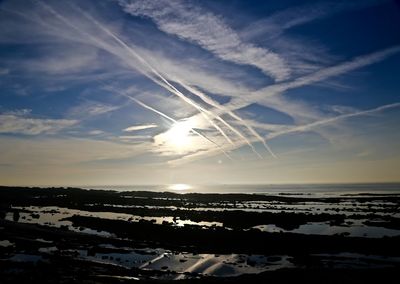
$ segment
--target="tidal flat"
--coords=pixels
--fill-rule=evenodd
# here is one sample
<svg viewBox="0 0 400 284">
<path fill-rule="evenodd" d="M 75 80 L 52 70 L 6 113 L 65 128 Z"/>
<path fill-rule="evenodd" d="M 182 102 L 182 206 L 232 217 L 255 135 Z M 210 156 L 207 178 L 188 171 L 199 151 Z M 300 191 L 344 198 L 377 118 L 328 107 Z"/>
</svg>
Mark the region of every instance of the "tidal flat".
<svg viewBox="0 0 400 284">
<path fill-rule="evenodd" d="M 40 188 L 0 187 L 0 277 L 3 283 L 37 282 L 46 283 L 126 283 L 139 280 L 148 283 L 242 283 L 249 280 L 253 283 L 306 281 L 310 283 L 361 283 L 382 281 L 395 284 L 395 276 L 400 266 L 400 192 L 360 193 L 341 192 L 336 194 L 274 193 L 269 194 L 217 193 L 190 193 L 134 191 L 94 190 L 74 188 Z"/>
</svg>

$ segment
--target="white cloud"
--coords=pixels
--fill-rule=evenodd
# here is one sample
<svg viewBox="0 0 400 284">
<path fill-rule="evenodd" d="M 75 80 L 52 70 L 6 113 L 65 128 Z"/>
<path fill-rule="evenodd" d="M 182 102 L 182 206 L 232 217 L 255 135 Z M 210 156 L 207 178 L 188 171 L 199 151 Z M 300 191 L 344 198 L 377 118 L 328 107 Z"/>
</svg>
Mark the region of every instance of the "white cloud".
<svg viewBox="0 0 400 284">
<path fill-rule="evenodd" d="M 284 126 L 280 129 L 278 129 L 270 134 L 266 135 L 265 140 L 271 140 L 281 136 L 289 134 L 314 130 L 329 125 L 335 124 L 340 121 L 355 117 L 370 115 L 381 112 L 391 109 L 400 107 L 400 102 L 396 103 L 384 105 L 371 109 L 353 112 L 319 120 L 308 124 L 292 126 Z M 200 149 L 194 152 L 188 154 L 179 158 L 172 160 L 168 162 L 170 165 L 177 166 L 201 159 L 214 156 L 221 154 L 214 148 L 208 148 L 206 149 Z M 239 148 L 245 145 L 244 141 L 240 141 L 234 145 L 228 145 L 224 147 L 224 151 L 231 151 L 235 149 Z M 251 142 L 257 142 L 254 137 Z M 350 143 L 346 140 L 346 144 Z"/>
<path fill-rule="evenodd" d="M 128 132 L 143 130 L 153 128 L 159 127 L 155 124 L 146 124 L 144 125 L 136 125 L 128 127 L 124 129 L 123 130 L 123 131 Z"/>
<path fill-rule="evenodd" d="M 153 141 L 153 137 L 149 135 L 121 135 L 123 136 L 118 136 L 118 139 L 123 142 L 130 144 L 128 145 L 137 144 L 141 144 L 145 142 L 149 142 Z"/>
<path fill-rule="evenodd" d="M 20 116 L 15 114 L 0 114 L 0 133 L 9 133 L 30 135 L 47 134 L 52 134 L 57 132 L 65 128 L 67 128 L 77 124 L 78 122 L 77 120 L 57 119 L 47 119 L 29 118 L 24 116 Z"/>
<path fill-rule="evenodd" d="M 33 111 L 30 109 L 19 109 L 15 110 L 9 110 L 4 112 L 3 114 L 10 115 L 21 116 L 25 116 L 31 113 Z"/>
<path fill-rule="evenodd" d="M 277 54 L 265 48 L 259 47 L 251 43 L 243 42 L 237 33 L 224 22 L 222 18 L 197 6 L 192 5 L 190 2 L 168 1 L 142 1 L 132 2 L 121 0 L 119 2 L 126 12 L 136 16 L 142 16 L 151 18 L 157 25 L 160 30 L 197 44 L 224 60 L 240 64 L 249 65 L 256 67 L 275 79 L 279 81 L 289 78 L 290 71 L 286 64 L 284 59 Z"/>
<path fill-rule="evenodd" d="M 395 54 L 400 52 L 400 45 L 391 47 L 365 55 L 354 58 L 351 60 L 329 67 L 323 68 L 320 70 L 311 74 L 303 76 L 291 81 L 270 85 L 255 92 L 253 92 L 245 96 L 234 98 L 230 103 L 225 106 L 227 110 L 232 110 L 239 109 L 256 102 L 259 103 L 268 102 L 270 96 L 276 96 L 288 90 L 312 84 L 325 80 L 332 77 L 341 75 L 354 70 L 383 60 Z"/>
<path fill-rule="evenodd" d="M 72 108 L 68 111 L 68 115 L 72 117 L 76 117 L 95 116 L 100 115 L 114 111 L 120 108 L 120 106 L 114 106 L 98 102 L 90 101 L 86 101 L 84 102 L 79 105 Z"/>
<path fill-rule="evenodd" d="M 392 103 L 394 104 L 389 104 L 377 107 L 373 109 L 353 112 L 340 115 L 324 119 L 307 124 L 303 125 L 295 126 L 286 130 L 276 132 L 271 134 L 267 136 L 267 139 L 271 139 L 283 135 L 296 132 L 302 132 L 328 124 L 330 124 L 349 118 L 359 116 L 367 115 L 393 108 L 397 108 L 400 107 L 400 103 Z"/>
<path fill-rule="evenodd" d="M 97 55 L 97 50 L 89 47 L 85 47 L 67 46 L 64 44 L 62 49 L 57 49 L 43 50 L 43 55 L 34 59 L 25 60 L 21 67 L 32 72 L 42 72 L 54 75 L 70 73 L 86 72 L 95 70 L 99 65 L 100 60 Z"/>
<path fill-rule="evenodd" d="M 357 112 L 358 111 L 357 109 L 353 107 L 337 105 L 332 105 L 334 106 L 329 107 L 329 109 L 336 113 L 340 115 L 351 113 Z"/>
<path fill-rule="evenodd" d="M 35 31 L 48 41 L 57 39 L 65 44 L 65 49 L 82 45 L 93 48 L 88 54 L 87 61 L 84 53 L 81 62 L 78 55 L 74 57 L 74 51 L 59 51 L 47 60 L 31 68 L 58 75 L 78 70 L 91 71 L 87 66 L 97 59 L 97 55 L 105 51 L 119 63 L 118 67 L 125 71 L 129 68 L 133 74 L 137 71 L 163 88 L 164 101 L 158 103 L 154 96 L 147 96 L 144 100 L 151 107 L 147 109 L 156 113 L 173 122 L 178 121 L 176 114 L 180 113 L 179 120 L 199 121 L 203 130 L 194 138 L 202 142 L 201 149 L 195 154 L 201 156 L 207 153 L 221 153 L 221 149 L 233 150 L 243 145 L 246 140 L 242 141 L 229 126 L 233 124 L 242 132 L 250 136 L 246 139 L 256 142 L 252 134 L 245 126 L 255 127 L 265 132 L 280 133 L 288 130 L 289 125 L 273 126 L 247 118 L 236 120 L 226 114 L 255 103 L 270 107 L 288 115 L 298 124 L 320 123 L 326 116 L 306 103 L 290 100 L 279 95 L 290 89 L 320 82 L 327 79 L 379 61 L 399 51 L 399 47 L 383 50 L 330 67 L 322 68 L 310 74 L 293 80 L 275 84 L 257 90 L 244 82 L 248 77 L 241 80 L 219 74 L 226 73 L 226 64 L 217 59 L 211 68 L 206 67 L 211 60 L 202 58 L 190 58 L 190 60 L 180 60 L 178 55 L 174 60 L 168 59 L 160 52 L 155 55 L 153 51 L 138 48 L 133 42 L 141 42 L 142 38 L 119 33 L 114 26 L 97 18 L 93 18 L 84 11 L 54 1 L 50 6 L 42 2 L 34 8 L 41 11 L 31 10 L 28 16 L 34 15 L 32 25 L 37 24 Z M 289 75 L 290 62 L 283 62 L 279 56 L 269 50 L 241 40 L 237 33 L 228 26 L 222 18 L 201 8 L 192 6 L 191 2 L 153 2 L 147 1 L 131 3 L 120 1 L 127 11 L 135 15 L 150 17 L 164 31 L 201 46 L 218 57 L 227 61 L 254 66 L 278 80 L 285 78 Z M 26 127 L 28 118 L 9 114 L 8 120 L 14 120 L 14 125 L 21 124 L 18 131 L 29 133 L 47 133 L 53 131 L 45 128 L 57 128 L 47 120 L 31 120 L 31 125 Z M 93 102 L 87 102 L 70 110 L 69 114 L 79 118 L 83 115 L 100 115 L 114 110 L 119 107 Z M 173 94 L 193 110 L 201 114 L 185 113 L 181 103 L 174 105 L 164 90 Z M 216 106 L 215 101 L 211 103 L 209 93 L 222 95 L 233 100 L 214 108 L 208 106 Z M 229 145 L 221 138 L 225 134 L 235 145 Z M 207 142 L 207 138 L 217 141 L 217 145 Z M 287 25 L 288 27 L 302 22 L 298 20 Z M 168 153 L 168 149 L 162 148 L 161 154 Z M 158 138 L 165 138 L 165 133 L 158 134 Z M 223 114 L 226 124 L 219 120 Z M 94 79 L 85 76 L 84 81 Z M 188 154 L 197 149 L 188 149 Z M 198 96 L 191 90 L 198 90 Z M 204 119 L 204 114 L 208 114 L 208 119 Z M 131 127 L 131 131 L 140 130 Z M 314 65 L 309 70 L 315 71 Z M 75 120 L 58 120 L 66 122 Z M 162 104 L 161 109 L 156 103 Z M 219 64 L 220 68 L 213 68 Z M 132 139 L 125 136 L 125 140 Z M 215 129 L 209 128 L 212 124 Z"/>
<path fill-rule="evenodd" d="M 106 133 L 104 131 L 100 130 L 91 130 L 93 131 L 89 131 L 88 134 L 91 135 L 100 135 Z"/>
</svg>

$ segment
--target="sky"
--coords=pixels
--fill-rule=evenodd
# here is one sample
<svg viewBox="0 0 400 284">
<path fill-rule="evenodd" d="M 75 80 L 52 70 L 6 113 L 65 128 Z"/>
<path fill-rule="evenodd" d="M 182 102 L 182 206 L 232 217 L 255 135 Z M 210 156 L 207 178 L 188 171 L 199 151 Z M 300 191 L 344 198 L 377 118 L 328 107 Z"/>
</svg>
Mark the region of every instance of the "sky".
<svg viewBox="0 0 400 284">
<path fill-rule="evenodd" d="M 130 0 L 76 1 L 0 0 L 0 185 L 122 185 L 145 184 L 242 184 L 400 182 L 400 3 L 393 0 L 315 1 L 250 1 L 242 0 L 220 1 Z"/>
</svg>

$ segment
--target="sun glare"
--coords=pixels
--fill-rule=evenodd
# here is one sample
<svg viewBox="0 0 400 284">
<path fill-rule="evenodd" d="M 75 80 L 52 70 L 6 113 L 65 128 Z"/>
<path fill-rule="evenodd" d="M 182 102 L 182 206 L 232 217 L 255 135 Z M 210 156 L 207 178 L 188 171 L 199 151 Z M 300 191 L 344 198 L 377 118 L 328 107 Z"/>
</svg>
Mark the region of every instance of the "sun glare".
<svg viewBox="0 0 400 284">
<path fill-rule="evenodd" d="M 167 188 L 170 190 L 178 191 L 182 191 L 191 189 L 191 186 L 187 184 L 174 184 L 172 185 L 171 185 Z"/>
<path fill-rule="evenodd" d="M 178 122 L 174 124 L 168 132 L 168 143 L 169 143 L 173 146 L 179 150 L 180 149 L 186 147 L 190 144 L 190 131 L 191 127 L 190 127 L 188 122 L 184 121 L 185 122 Z"/>
</svg>

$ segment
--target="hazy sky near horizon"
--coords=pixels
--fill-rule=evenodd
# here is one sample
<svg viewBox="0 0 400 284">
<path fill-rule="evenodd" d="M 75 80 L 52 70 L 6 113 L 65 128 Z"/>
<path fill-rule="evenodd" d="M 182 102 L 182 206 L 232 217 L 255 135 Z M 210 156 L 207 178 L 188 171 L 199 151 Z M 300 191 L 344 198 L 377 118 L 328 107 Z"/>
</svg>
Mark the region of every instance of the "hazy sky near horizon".
<svg viewBox="0 0 400 284">
<path fill-rule="evenodd" d="M 400 5 L 395 0 L 314 1 L 199 1 L 151 0 L 57 1 L 7 0 L 0 3 L 0 185 L 70 185 L 195 183 L 274 183 L 381 182 L 400 181 Z"/>
</svg>

